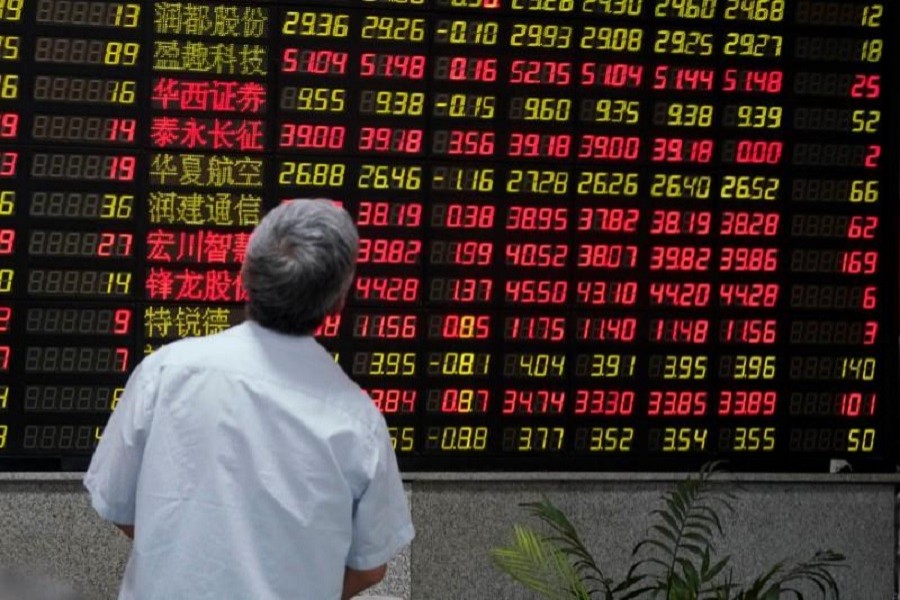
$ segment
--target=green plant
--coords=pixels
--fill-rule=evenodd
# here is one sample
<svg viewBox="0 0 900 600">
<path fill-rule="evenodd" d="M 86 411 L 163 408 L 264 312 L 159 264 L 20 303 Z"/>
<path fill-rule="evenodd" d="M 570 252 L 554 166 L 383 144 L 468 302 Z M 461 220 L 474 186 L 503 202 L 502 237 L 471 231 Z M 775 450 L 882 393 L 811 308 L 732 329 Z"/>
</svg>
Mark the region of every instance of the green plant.
<svg viewBox="0 0 900 600">
<path fill-rule="evenodd" d="M 552 600 L 626 600 L 640 598 L 675 600 L 776 600 L 783 597 L 804 600 L 798 584 L 811 584 L 821 592 L 822 598 L 840 600 L 839 588 L 831 571 L 843 565 L 844 556 L 830 551 L 818 551 L 808 560 L 792 563 L 781 561 L 747 583 L 735 583 L 729 555 L 715 560 L 714 541 L 725 536 L 720 515 L 724 512 L 733 513 L 733 493 L 721 485 L 711 485 L 722 463 L 715 462 L 705 465 L 696 478 L 690 476 L 661 497 L 665 506 L 652 512 L 656 518 L 648 533 L 632 550 L 634 560 L 623 579 L 616 580 L 604 573 L 582 541 L 575 527 L 562 512 L 545 497 L 542 501 L 522 504 L 528 513 L 550 529 L 549 535 L 523 525 L 514 525 L 514 540 L 512 546 L 492 549 L 491 555 L 495 564 L 521 584 Z"/>
</svg>

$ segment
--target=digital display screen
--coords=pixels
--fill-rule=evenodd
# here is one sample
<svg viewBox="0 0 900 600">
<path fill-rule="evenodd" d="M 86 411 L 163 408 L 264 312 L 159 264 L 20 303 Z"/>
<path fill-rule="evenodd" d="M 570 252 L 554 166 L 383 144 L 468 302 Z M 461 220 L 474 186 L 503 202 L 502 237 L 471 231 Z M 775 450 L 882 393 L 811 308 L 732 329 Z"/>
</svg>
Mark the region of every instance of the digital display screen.
<svg viewBox="0 0 900 600">
<path fill-rule="evenodd" d="M 0 0 L 0 470 L 83 470 L 130 373 L 144 356 L 175 339 L 218 333 L 244 320 L 240 269 L 252 228 L 280 201 L 300 197 L 331 198 L 349 210 L 360 231 L 359 266 L 344 312 L 325 321 L 315 336 L 383 412 L 403 470 L 650 471 L 692 469 L 716 456 L 740 471 L 827 471 L 831 459 L 848 460 L 856 471 L 893 472 L 897 458 L 898 338 L 898 115 L 897 8 L 883 0 L 317 0 L 250 2 L 200 1 Z"/>
</svg>

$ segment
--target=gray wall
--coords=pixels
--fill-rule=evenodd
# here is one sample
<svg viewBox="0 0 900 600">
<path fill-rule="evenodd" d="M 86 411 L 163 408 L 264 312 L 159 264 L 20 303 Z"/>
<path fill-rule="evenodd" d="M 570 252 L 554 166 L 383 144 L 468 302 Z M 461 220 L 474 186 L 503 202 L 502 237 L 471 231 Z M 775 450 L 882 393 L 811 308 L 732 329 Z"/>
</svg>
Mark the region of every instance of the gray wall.
<svg viewBox="0 0 900 600">
<path fill-rule="evenodd" d="M 416 600 L 524 599 L 528 595 L 490 567 L 487 549 L 509 542 L 512 523 L 524 519 L 517 504 L 546 494 L 567 512 L 609 575 L 620 576 L 628 564 L 631 549 L 647 529 L 649 511 L 659 506 L 659 495 L 671 486 L 667 476 L 645 476 L 630 480 L 605 476 L 573 476 L 565 481 L 547 481 L 526 476 L 469 475 L 465 477 L 421 476 L 407 484 L 418 535 L 410 551 L 396 560 L 384 585 L 370 592 Z M 888 600 L 893 598 L 896 577 L 895 484 L 887 477 L 863 479 L 844 476 L 798 478 L 773 476 L 767 481 L 746 481 L 735 502 L 736 514 L 724 523 L 726 537 L 719 550 L 733 556 L 736 578 L 745 577 L 782 558 L 809 556 L 815 549 L 829 548 L 846 554 L 848 567 L 839 574 L 843 598 L 851 600 Z M 29 568 L 76 585 L 88 598 L 114 598 L 128 550 L 128 541 L 93 514 L 76 475 L 38 476 L 6 474 L 0 479 L 0 567 Z"/>
</svg>

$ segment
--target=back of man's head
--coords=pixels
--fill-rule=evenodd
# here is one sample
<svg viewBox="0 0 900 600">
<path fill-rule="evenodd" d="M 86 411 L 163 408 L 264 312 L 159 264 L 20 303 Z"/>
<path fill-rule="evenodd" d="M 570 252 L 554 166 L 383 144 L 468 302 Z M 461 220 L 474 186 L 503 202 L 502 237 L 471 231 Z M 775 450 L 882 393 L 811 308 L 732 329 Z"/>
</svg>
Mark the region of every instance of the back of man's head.
<svg viewBox="0 0 900 600">
<path fill-rule="evenodd" d="M 263 326 L 286 334 L 301 335 L 311 334 L 322 322 L 326 316 L 340 309 L 352 283 L 358 248 L 358 232 L 347 212 L 330 201 L 300 199 L 282 203 L 266 215 L 254 231 L 249 242 L 242 271 L 243 284 L 248 296 L 247 310 L 249 317 Z"/>
</svg>

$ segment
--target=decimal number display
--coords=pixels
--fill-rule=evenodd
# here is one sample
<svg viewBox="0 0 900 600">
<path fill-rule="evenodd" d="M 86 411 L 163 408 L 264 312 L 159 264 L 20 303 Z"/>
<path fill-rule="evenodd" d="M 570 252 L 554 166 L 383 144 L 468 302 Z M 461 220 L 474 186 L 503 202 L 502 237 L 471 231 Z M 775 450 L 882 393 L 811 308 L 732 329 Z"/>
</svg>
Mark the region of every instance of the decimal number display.
<svg viewBox="0 0 900 600">
<path fill-rule="evenodd" d="M 358 229 L 357 265 L 342 314 L 329 319 L 314 336 L 382 413 L 403 470 L 691 470 L 714 454 L 752 471 L 817 470 L 830 458 L 848 459 L 856 471 L 893 471 L 900 433 L 898 320 L 900 259 L 895 166 L 900 158 L 900 63 L 892 35 L 900 29 L 900 3 L 877 0 L 280 0 L 269 2 L 147 2 L 136 0 L 0 0 L 0 472 L 9 456 L 88 457 L 137 362 L 169 340 L 217 333 L 243 319 L 242 264 L 252 228 L 280 201 L 327 197 L 347 209 Z"/>
</svg>

